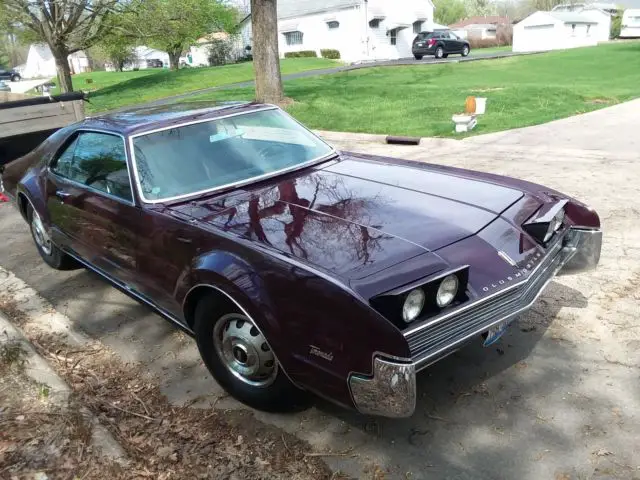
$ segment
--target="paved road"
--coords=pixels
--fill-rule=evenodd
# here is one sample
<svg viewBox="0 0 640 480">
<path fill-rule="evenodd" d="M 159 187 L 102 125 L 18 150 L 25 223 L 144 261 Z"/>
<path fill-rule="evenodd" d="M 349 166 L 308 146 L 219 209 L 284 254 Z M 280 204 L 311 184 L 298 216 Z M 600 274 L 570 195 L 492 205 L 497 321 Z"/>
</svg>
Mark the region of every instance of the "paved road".
<svg viewBox="0 0 640 480">
<path fill-rule="evenodd" d="M 319 69 L 289 74 L 282 76 L 284 81 L 315 76 L 331 74 L 360 69 L 384 66 L 415 65 L 430 64 L 453 63 L 481 60 L 493 59 L 524 55 L 536 54 L 541 52 L 524 53 L 500 52 L 487 53 L 472 51 L 468 57 L 463 57 L 459 55 L 453 55 L 446 59 L 442 59 L 438 60 L 433 57 L 425 57 L 421 60 L 416 60 L 413 58 L 407 58 L 392 60 L 375 61 L 324 69 Z M 250 87 L 254 85 L 254 81 L 242 82 L 203 89 L 165 98 L 148 103 L 149 106 L 166 104 L 196 96 L 205 93 L 236 88 Z M 132 107 L 130 106 L 120 110 L 125 110 Z"/>
<path fill-rule="evenodd" d="M 606 234 L 600 270 L 580 277 L 562 277 L 552 283 L 542 297 L 497 346 L 484 350 L 478 341 L 420 374 L 417 414 L 406 420 L 371 419 L 318 402 L 312 409 L 292 415 L 255 414 L 261 419 L 279 426 L 311 442 L 319 450 L 352 448 L 356 457 L 327 457 L 329 464 L 358 478 L 372 478 L 376 466 L 387 470 L 386 479 L 518 479 L 637 478 L 640 473 L 640 339 L 638 316 L 640 301 L 640 211 L 637 205 L 637 180 L 640 176 L 637 145 L 616 122 L 636 123 L 640 118 L 640 100 L 553 124 L 554 136 L 539 135 L 542 126 L 513 132 L 519 140 L 513 145 L 507 132 L 497 141 L 482 136 L 460 142 L 442 139 L 426 140 L 418 147 L 389 146 L 346 134 L 334 139 L 340 148 L 393 155 L 510 175 L 546 184 L 581 198 L 600 212 Z M 139 361 L 160 378 L 167 396 L 177 404 L 196 399 L 205 407 L 222 393 L 201 364 L 194 343 L 165 322 L 86 271 L 58 273 L 42 265 L 25 226 L 13 208 L 3 203 L 0 207 L 0 263 L 34 287 L 80 329 L 109 345 L 126 360 Z M 216 408 L 245 408 L 226 397 Z M 582 145 L 569 146 L 572 138 L 584 138 Z M 599 135 L 584 136 L 586 130 Z"/>
</svg>

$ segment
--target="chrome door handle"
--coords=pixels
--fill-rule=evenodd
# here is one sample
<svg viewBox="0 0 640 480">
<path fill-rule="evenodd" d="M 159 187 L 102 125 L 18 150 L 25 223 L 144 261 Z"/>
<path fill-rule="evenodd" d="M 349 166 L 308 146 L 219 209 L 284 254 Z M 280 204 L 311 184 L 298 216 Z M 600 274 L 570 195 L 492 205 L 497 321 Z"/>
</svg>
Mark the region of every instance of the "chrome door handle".
<svg viewBox="0 0 640 480">
<path fill-rule="evenodd" d="M 71 194 L 63 191 L 61 190 L 57 190 L 55 193 L 56 197 L 58 197 L 63 203 L 65 199 L 71 196 Z"/>
</svg>

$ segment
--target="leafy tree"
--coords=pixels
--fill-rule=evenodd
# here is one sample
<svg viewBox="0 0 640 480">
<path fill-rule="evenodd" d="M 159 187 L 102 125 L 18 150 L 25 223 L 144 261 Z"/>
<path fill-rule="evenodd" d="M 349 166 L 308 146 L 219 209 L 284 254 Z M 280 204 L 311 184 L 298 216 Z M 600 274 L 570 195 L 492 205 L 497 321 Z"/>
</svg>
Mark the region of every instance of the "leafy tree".
<svg viewBox="0 0 640 480">
<path fill-rule="evenodd" d="M 139 37 L 144 42 L 150 46 L 165 51 L 169 54 L 171 68 L 177 70 L 179 66 L 179 59 L 182 53 L 198 39 L 205 35 L 218 31 L 234 33 L 237 28 L 237 10 L 220 0 L 132 0 L 132 13 L 129 17 L 131 35 Z"/>
<path fill-rule="evenodd" d="M 123 6 L 120 0 L 0 0 L 0 22 L 4 23 L 5 27 L 19 25 L 23 27 L 27 38 L 32 41 L 46 43 L 50 48 L 55 60 L 58 74 L 58 82 L 60 89 L 64 92 L 69 92 L 73 90 L 68 56 L 75 52 L 86 49 L 96 44 L 102 37 L 108 24 L 107 20 L 113 14 L 122 10 Z"/>
<path fill-rule="evenodd" d="M 283 91 L 279 58 L 277 20 L 277 0 L 251 0 L 251 12 L 253 44 L 253 56 L 255 76 L 256 94 L 257 101 L 267 103 L 280 103 L 283 99 Z"/>
<path fill-rule="evenodd" d="M 121 72 L 126 64 L 135 61 L 136 57 L 135 50 L 135 39 L 123 34 L 117 29 L 111 34 L 107 36 L 96 46 L 101 55 L 109 60 L 114 67 L 116 71 Z"/>
<path fill-rule="evenodd" d="M 5 42 L 3 38 L 0 38 L 0 66 L 11 66 L 10 63 L 10 57 L 6 42 Z"/>
<path fill-rule="evenodd" d="M 434 5 L 435 5 L 434 16 L 435 21 L 443 25 L 450 25 L 459 21 L 467 17 L 467 11 L 465 2 L 462 0 L 435 0 Z"/>
</svg>

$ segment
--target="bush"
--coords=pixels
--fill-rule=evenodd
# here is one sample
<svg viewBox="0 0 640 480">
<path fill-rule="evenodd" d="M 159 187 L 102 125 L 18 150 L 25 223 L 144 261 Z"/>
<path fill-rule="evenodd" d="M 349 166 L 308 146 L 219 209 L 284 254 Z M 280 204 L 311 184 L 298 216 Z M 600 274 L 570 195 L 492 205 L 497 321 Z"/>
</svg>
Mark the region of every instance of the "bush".
<svg viewBox="0 0 640 480">
<path fill-rule="evenodd" d="M 611 17 L 610 36 L 610 38 L 614 39 L 618 38 L 621 32 L 622 20 L 622 16 L 618 14 Z"/>
<path fill-rule="evenodd" d="M 232 48 L 230 42 L 220 39 L 213 39 L 208 49 L 208 61 L 211 66 L 218 66 L 225 65 L 229 60 L 231 53 Z"/>
<path fill-rule="evenodd" d="M 330 59 L 339 59 L 341 58 L 340 53 L 338 50 L 334 49 L 321 49 L 321 55 L 323 58 Z"/>
<path fill-rule="evenodd" d="M 305 51 L 290 52 L 286 52 L 284 56 L 286 58 L 293 58 L 312 57 L 317 57 L 317 55 L 316 51 L 310 50 L 303 50 Z"/>
<path fill-rule="evenodd" d="M 483 39 L 479 37 L 469 37 L 467 40 L 472 50 L 473 49 L 478 49 L 494 47 L 500 46 L 496 38 L 491 38 Z"/>
</svg>

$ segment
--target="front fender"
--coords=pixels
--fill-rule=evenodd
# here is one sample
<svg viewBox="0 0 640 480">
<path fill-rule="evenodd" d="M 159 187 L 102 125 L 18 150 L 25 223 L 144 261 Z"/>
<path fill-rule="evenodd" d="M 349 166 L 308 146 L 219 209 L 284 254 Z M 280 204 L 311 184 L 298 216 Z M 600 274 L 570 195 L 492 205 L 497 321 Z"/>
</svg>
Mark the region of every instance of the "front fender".
<svg viewBox="0 0 640 480">
<path fill-rule="evenodd" d="M 266 337 L 284 369 L 293 382 L 341 404 L 352 405 L 347 380 L 351 372 L 370 373 L 373 354 L 378 353 L 407 358 L 409 354 L 406 342 L 398 330 L 346 287 L 315 273 L 313 269 L 254 251 L 247 252 L 241 257 L 233 252 L 212 251 L 196 257 L 181 277 L 176 290 L 176 299 L 183 303 L 189 301 L 189 293 L 199 286 L 210 285 L 225 292 L 251 317 Z"/>
</svg>

